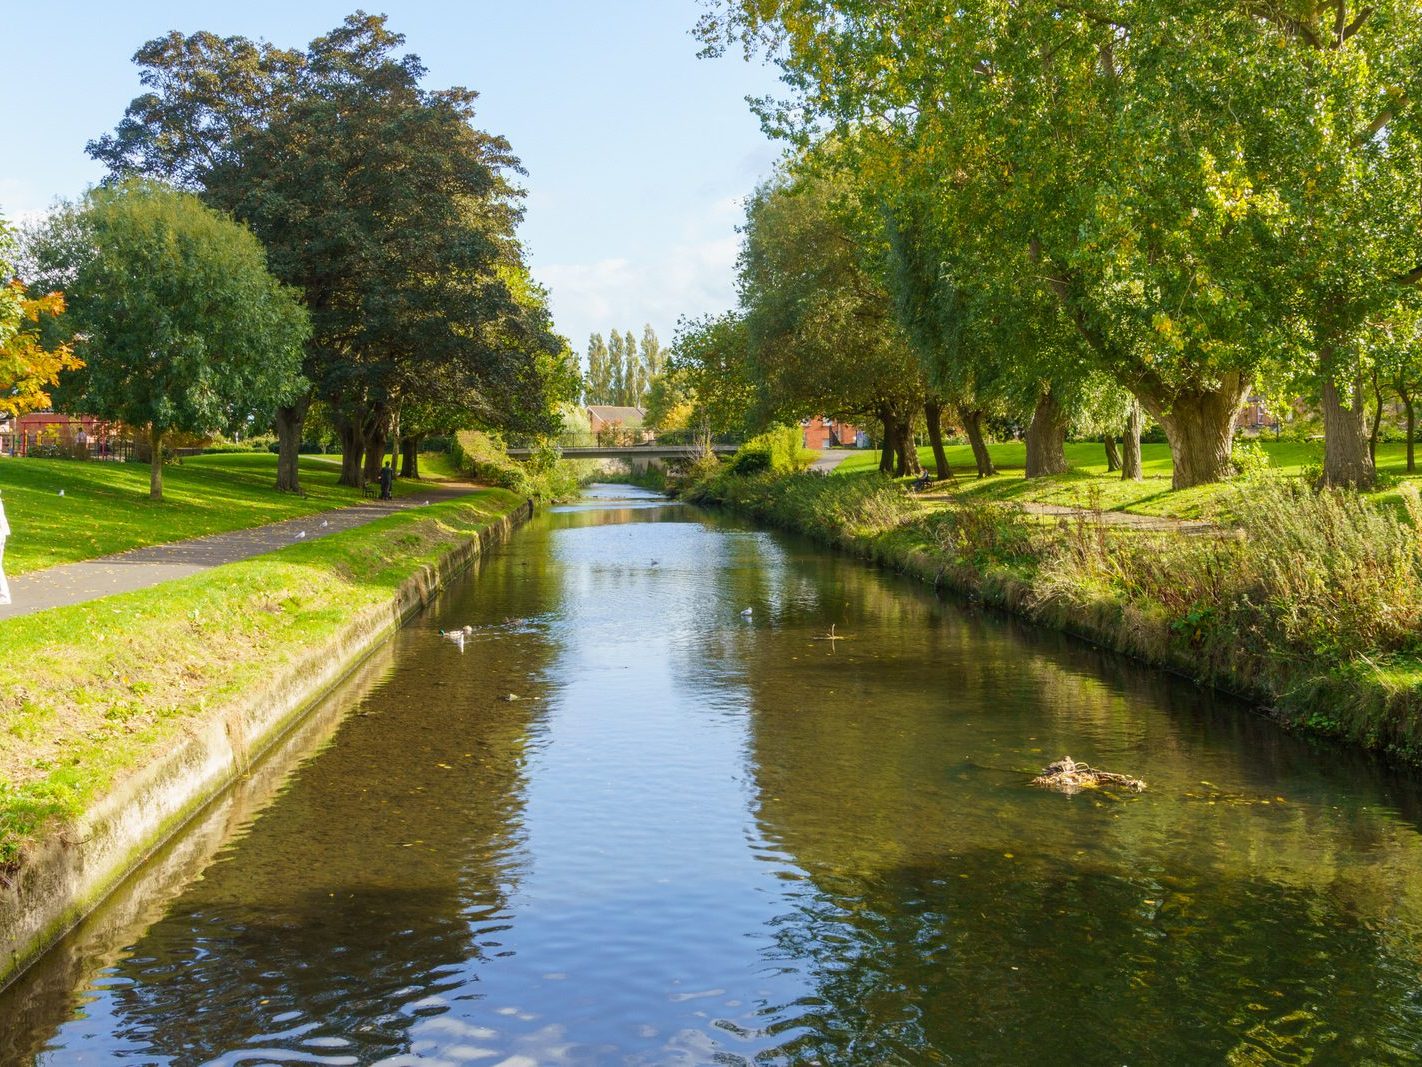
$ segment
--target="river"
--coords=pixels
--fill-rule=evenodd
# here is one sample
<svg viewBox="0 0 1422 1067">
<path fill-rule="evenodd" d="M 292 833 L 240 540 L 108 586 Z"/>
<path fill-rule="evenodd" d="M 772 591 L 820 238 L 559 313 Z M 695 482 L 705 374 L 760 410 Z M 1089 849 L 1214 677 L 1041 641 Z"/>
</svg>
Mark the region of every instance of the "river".
<svg viewBox="0 0 1422 1067">
<path fill-rule="evenodd" d="M 545 511 L 411 623 L 296 736 L 0 998 L 6 1062 L 57 1064 L 447 1063 L 452 1064 L 1028 1064 L 1037 1059 L 1092 1064 L 1418 1063 L 1422 1038 L 1422 793 L 1415 780 L 1359 755 L 1289 737 L 1243 706 L 1072 641 L 938 599 L 920 587 L 805 543 L 622 486 L 600 486 L 579 503 Z M 1064 754 L 1147 780 L 1145 793 L 1060 795 L 1027 784 L 1034 770 Z M 439 631 L 471 626 L 461 645 Z"/>
</svg>

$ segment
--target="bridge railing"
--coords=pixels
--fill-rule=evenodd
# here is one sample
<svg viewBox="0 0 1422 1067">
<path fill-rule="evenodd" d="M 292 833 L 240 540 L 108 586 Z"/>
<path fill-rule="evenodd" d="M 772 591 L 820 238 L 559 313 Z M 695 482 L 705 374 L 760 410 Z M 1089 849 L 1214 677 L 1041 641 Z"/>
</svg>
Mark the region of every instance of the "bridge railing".
<svg viewBox="0 0 1422 1067">
<path fill-rule="evenodd" d="M 690 448 L 698 443 L 698 437 L 691 431 L 670 431 L 659 433 L 637 429 L 616 428 L 593 433 L 571 433 L 559 435 L 552 442 L 562 450 L 585 448 L 626 448 L 645 447 L 652 448 L 685 447 Z M 718 446 L 735 446 L 741 443 L 738 438 L 728 435 L 713 436 L 711 443 Z M 529 439 L 511 438 L 507 444 L 513 449 L 524 449 L 536 446 L 539 442 Z"/>
</svg>

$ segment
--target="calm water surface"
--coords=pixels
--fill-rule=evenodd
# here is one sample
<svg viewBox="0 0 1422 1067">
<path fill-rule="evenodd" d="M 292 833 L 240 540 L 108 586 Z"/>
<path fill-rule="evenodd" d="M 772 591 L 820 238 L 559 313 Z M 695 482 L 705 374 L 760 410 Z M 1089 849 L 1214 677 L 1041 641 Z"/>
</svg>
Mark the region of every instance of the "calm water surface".
<svg viewBox="0 0 1422 1067">
<path fill-rule="evenodd" d="M 1414 784 L 1362 758 L 1297 742 L 1236 707 L 1093 650 L 937 601 L 916 587 L 805 545 L 621 487 L 599 487 L 586 502 L 542 515 L 409 627 L 281 756 L 213 811 L 0 1000 L 7 1062 L 122 1064 L 834 1064 L 1262 1064 L 1418 1062 L 1422 1041 L 1422 797 Z M 1147 779 L 1143 796 L 1055 795 L 1026 785 L 1033 770 L 1064 754 Z M 438 631 L 472 625 L 462 650 Z M 846 641 L 816 641 L 833 624 Z"/>
</svg>

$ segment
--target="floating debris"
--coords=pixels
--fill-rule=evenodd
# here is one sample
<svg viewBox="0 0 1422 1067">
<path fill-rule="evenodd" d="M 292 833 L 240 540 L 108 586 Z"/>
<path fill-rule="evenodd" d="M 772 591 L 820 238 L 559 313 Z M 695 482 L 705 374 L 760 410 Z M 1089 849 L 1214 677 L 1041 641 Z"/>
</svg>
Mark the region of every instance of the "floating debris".
<svg viewBox="0 0 1422 1067">
<path fill-rule="evenodd" d="M 1077 762 L 1065 755 L 1061 760 L 1050 763 L 1040 775 L 1031 780 L 1031 784 L 1072 794 L 1085 788 L 1116 787 L 1140 793 L 1147 787 L 1144 781 L 1115 773 L 1096 769 L 1085 763 Z"/>
<path fill-rule="evenodd" d="M 499 699 L 505 702 L 514 702 L 522 699 L 517 694 L 511 693 L 507 693 L 499 697 Z"/>
<path fill-rule="evenodd" d="M 835 630 L 835 624 L 832 624 L 830 631 L 826 634 L 817 636 L 813 638 L 814 640 L 831 642 L 848 639 L 841 635 L 836 635 Z"/>
</svg>

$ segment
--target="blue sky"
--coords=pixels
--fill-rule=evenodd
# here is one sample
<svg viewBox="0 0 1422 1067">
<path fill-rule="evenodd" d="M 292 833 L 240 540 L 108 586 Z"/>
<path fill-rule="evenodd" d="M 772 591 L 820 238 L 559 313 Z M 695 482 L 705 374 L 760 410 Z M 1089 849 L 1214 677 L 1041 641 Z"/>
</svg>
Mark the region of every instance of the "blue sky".
<svg viewBox="0 0 1422 1067">
<path fill-rule="evenodd" d="M 522 233 L 536 277 L 550 288 L 557 327 L 583 352 L 589 331 L 652 325 L 668 341 L 677 317 L 730 307 L 741 200 L 769 172 L 781 149 L 764 137 L 743 98 L 775 90 L 773 71 L 738 59 L 698 60 L 690 31 L 701 9 L 696 0 L 474 0 L 464 3 L 404 2 L 363 6 L 384 13 L 428 68 L 428 85 L 463 84 L 480 91 L 479 125 L 507 136 L 527 169 L 527 216 Z M 131 56 L 141 43 L 172 29 L 246 35 L 294 47 L 337 25 L 358 4 L 300 0 L 194 4 L 151 0 L 80 3 L 60 1 L 11 5 L 0 20 L 9 43 L 0 76 L 0 214 L 22 219 L 98 180 L 102 171 L 83 154 L 86 141 L 112 128 L 140 88 Z"/>
</svg>

